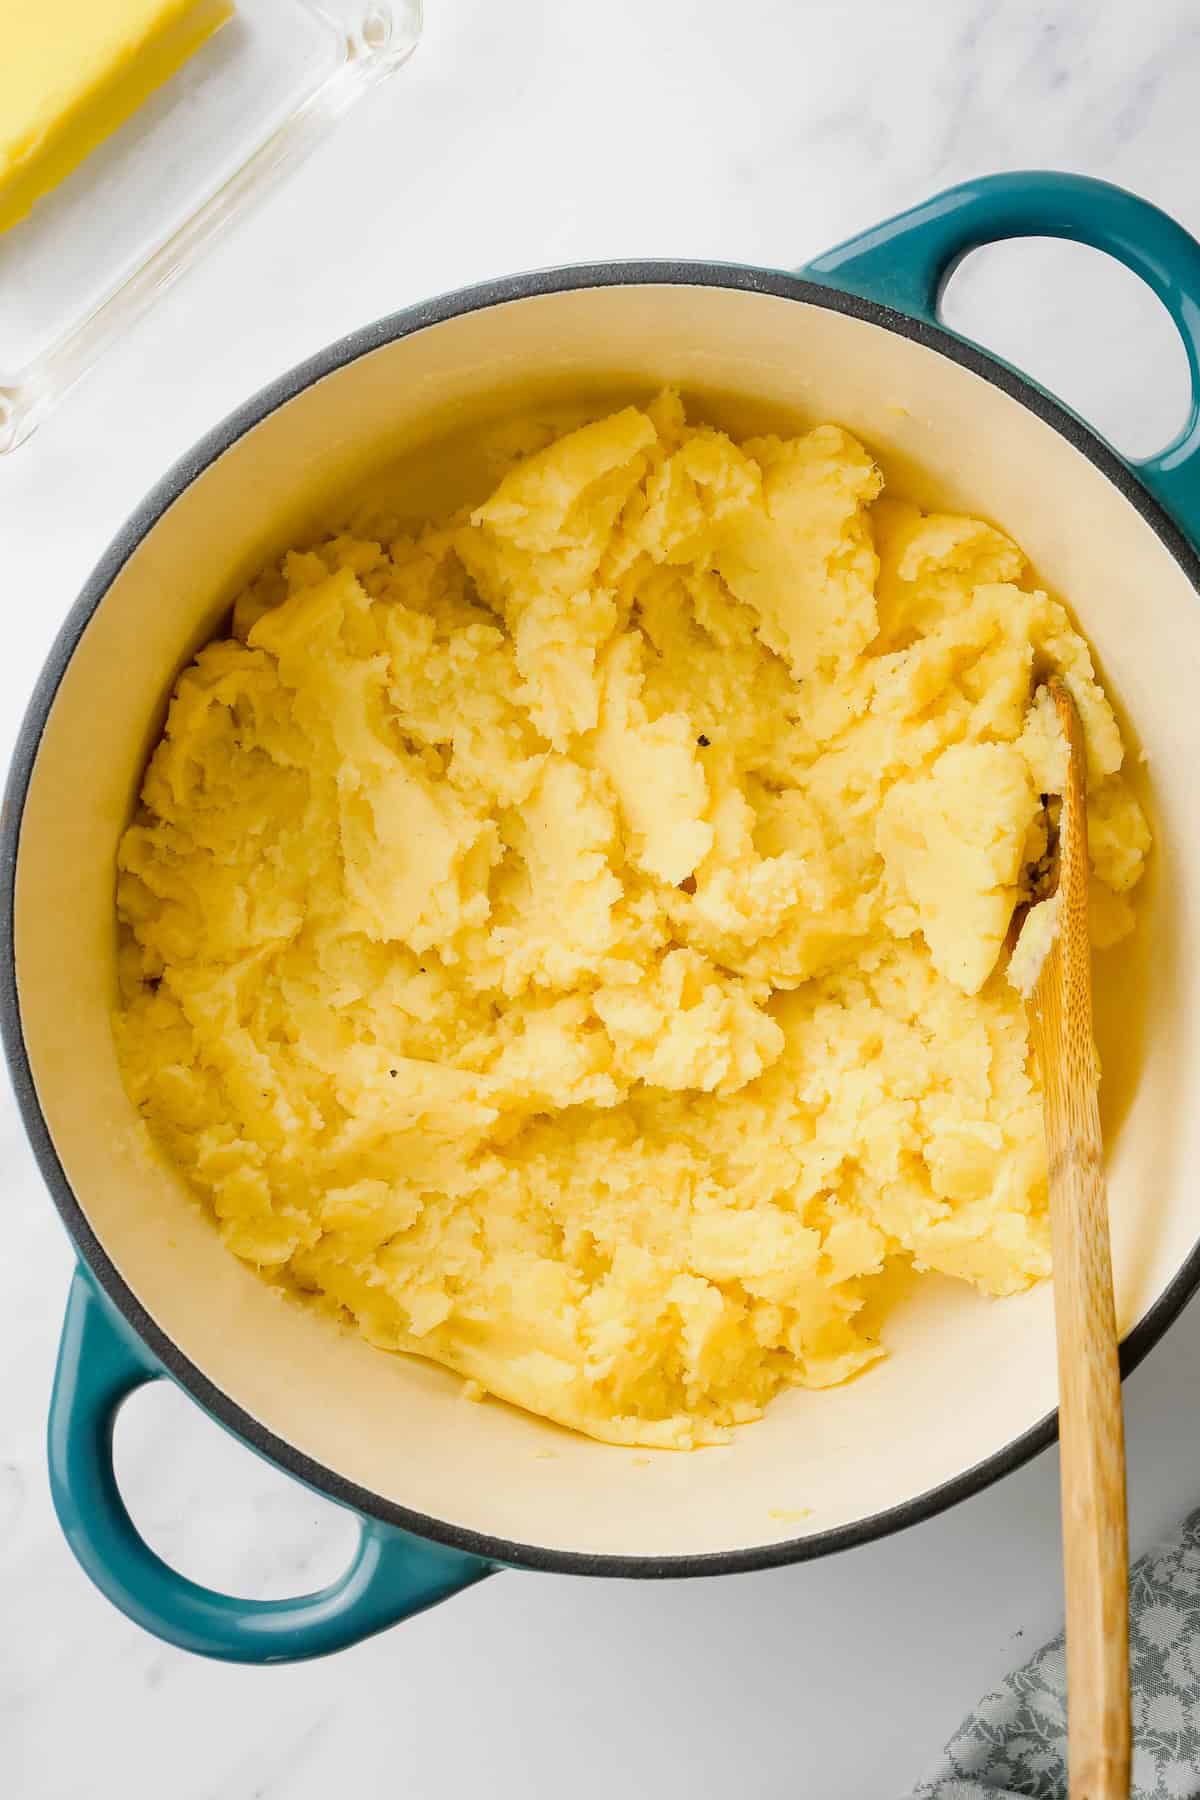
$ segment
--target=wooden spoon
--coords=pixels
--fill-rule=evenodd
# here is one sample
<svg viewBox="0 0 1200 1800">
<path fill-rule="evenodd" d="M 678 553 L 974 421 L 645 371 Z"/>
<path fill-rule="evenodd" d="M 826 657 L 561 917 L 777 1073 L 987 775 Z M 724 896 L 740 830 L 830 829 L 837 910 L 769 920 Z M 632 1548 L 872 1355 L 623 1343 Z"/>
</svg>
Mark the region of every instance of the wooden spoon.
<svg viewBox="0 0 1200 1800">
<path fill-rule="evenodd" d="M 1031 1033 L 1043 1075 L 1058 1363 L 1068 1699 L 1069 1800 L 1127 1800 L 1130 1792 L 1130 1706 L 1128 1635 L 1128 1552 L 1123 1424 L 1093 1029 L 1089 933 L 1085 750 L 1079 716 L 1066 687 L 1055 678 L 1049 689 L 1070 755 L 1060 822 L 1057 929 L 1030 998 Z"/>
</svg>

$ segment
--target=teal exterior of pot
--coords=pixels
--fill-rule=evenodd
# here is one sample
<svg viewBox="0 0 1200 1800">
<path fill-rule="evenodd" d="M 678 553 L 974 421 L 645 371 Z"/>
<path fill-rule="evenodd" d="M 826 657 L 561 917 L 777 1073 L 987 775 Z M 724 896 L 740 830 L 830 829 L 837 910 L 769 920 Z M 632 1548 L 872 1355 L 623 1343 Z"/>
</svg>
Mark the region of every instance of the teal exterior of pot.
<svg viewBox="0 0 1200 1800">
<path fill-rule="evenodd" d="M 72 1279 L 50 1407 L 48 1445 L 52 1499 L 70 1548 L 92 1581 L 132 1621 L 179 1648 L 228 1661 L 265 1664 L 313 1659 L 359 1642 L 474 1584 L 492 1571 L 493 1564 L 358 1515 L 360 1540 L 349 1566 L 337 1580 L 314 1593 L 280 1600 L 234 1598 L 197 1584 L 176 1572 L 143 1541 L 126 1509 L 115 1478 L 112 1455 L 114 1420 L 121 1404 L 135 1389 L 169 1374 L 94 1283 L 82 1264 Z"/>
<path fill-rule="evenodd" d="M 998 174 L 958 185 L 822 254 L 799 272 L 809 280 L 872 301 L 945 332 L 938 310 L 947 283 L 961 261 L 975 249 L 1014 238 L 1045 237 L 1073 240 L 1112 256 L 1145 282 L 1166 308 L 1179 333 L 1187 358 L 1190 386 L 1186 421 L 1176 438 L 1163 452 L 1139 461 L 1121 460 L 1192 541 L 1200 538 L 1200 242 L 1157 206 L 1121 188 L 1089 177 L 1045 171 Z"/>
</svg>

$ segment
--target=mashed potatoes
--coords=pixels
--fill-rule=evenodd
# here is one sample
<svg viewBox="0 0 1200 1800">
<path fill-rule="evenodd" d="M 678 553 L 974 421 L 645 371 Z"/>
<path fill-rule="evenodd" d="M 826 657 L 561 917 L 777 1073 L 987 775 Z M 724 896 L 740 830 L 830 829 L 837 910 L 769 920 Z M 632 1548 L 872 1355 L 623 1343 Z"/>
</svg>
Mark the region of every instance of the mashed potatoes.
<svg viewBox="0 0 1200 1800">
<path fill-rule="evenodd" d="M 887 500 L 869 452 L 836 426 L 742 443 L 686 421 L 675 396 L 577 429 L 517 463 L 476 511 L 385 542 L 340 535 L 288 556 L 238 600 L 230 639 L 209 645 L 181 677 L 118 861 L 123 999 L 117 1030 L 126 1084 L 159 1143 L 208 1198 L 231 1251 L 357 1326 L 373 1344 L 434 1358 L 489 1392 L 609 1442 L 680 1447 L 715 1441 L 786 1387 L 840 1383 L 883 1353 L 859 1318 L 884 1265 L 897 1258 L 1009 1295 L 1049 1272 L 1041 1100 L 1020 998 L 1004 978 L 1006 932 L 1046 844 L 1046 796 L 1062 789 L 1062 747 L 1036 688 L 1045 670 L 1062 671 L 1085 721 L 1098 927 L 1105 942 L 1125 933 L 1150 834 L 1123 777 L 1119 729 L 1065 610 L 1033 586 L 1021 551 L 992 526 Z"/>
</svg>

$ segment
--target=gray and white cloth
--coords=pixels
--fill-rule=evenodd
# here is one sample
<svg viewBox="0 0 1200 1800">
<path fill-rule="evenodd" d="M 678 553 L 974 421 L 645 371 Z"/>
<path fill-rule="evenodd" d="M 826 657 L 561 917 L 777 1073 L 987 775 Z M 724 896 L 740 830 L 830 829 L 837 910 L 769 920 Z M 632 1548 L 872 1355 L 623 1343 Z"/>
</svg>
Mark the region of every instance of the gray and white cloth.
<svg viewBox="0 0 1200 1800">
<path fill-rule="evenodd" d="M 1145 1555 L 1131 1571 L 1130 1639 L 1133 1731 L 1133 1800 L 1200 1800 L 1200 1512 L 1199 1508 L 1186 1519 L 1176 1536 Z M 1011 1675 L 967 1717 L 947 1747 L 941 1765 L 914 1790 L 911 1800 L 1066 1800 L 1065 1646 L 1061 1635 Z"/>
</svg>

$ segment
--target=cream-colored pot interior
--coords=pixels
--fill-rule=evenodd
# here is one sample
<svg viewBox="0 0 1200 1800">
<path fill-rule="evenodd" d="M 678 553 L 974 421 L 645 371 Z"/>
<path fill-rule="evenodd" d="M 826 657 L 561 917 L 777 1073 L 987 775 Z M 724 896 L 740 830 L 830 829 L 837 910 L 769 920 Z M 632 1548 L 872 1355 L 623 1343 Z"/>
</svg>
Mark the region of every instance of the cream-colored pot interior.
<svg viewBox="0 0 1200 1800">
<path fill-rule="evenodd" d="M 930 348 L 859 318 L 753 289 L 659 282 L 536 294 L 453 317 L 361 355 L 273 410 L 191 481 L 126 559 L 85 631 L 54 700 L 32 777 L 18 851 L 15 929 L 20 1010 L 38 1097 L 68 1182 L 104 1251 L 156 1324 L 215 1386 L 285 1443 L 375 1495 L 441 1523 L 547 1551 L 669 1558 L 758 1548 L 854 1524 L 928 1493 L 1003 1450 L 1056 1404 L 1050 1290 L 994 1303 L 930 1277 L 899 1298 L 886 1334 L 892 1357 L 848 1387 L 781 1398 L 729 1448 L 648 1456 L 583 1440 L 499 1404 L 469 1405 L 444 1371 L 379 1351 L 281 1302 L 224 1250 L 203 1211 L 146 1152 L 118 1076 L 108 1022 L 114 995 L 113 854 L 176 671 L 216 629 L 241 580 L 330 511 L 331 498 L 385 465 L 406 466 L 416 508 L 445 497 L 426 488 L 471 480 L 470 461 L 435 449 L 484 421 L 575 396 L 637 397 L 670 380 L 718 424 L 835 420 L 864 437 L 902 492 L 992 518 L 1024 545 L 1045 584 L 1070 600 L 1140 745 L 1157 840 L 1138 940 L 1100 974 L 1115 1262 L 1122 1330 L 1143 1319 L 1200 1239 L 1198 1071 L 1200 836 L 1194 829 L 1200 605 L 1187 577 L 1131 502 L 1063 435 L 994 384 Z"/>
</svg>

